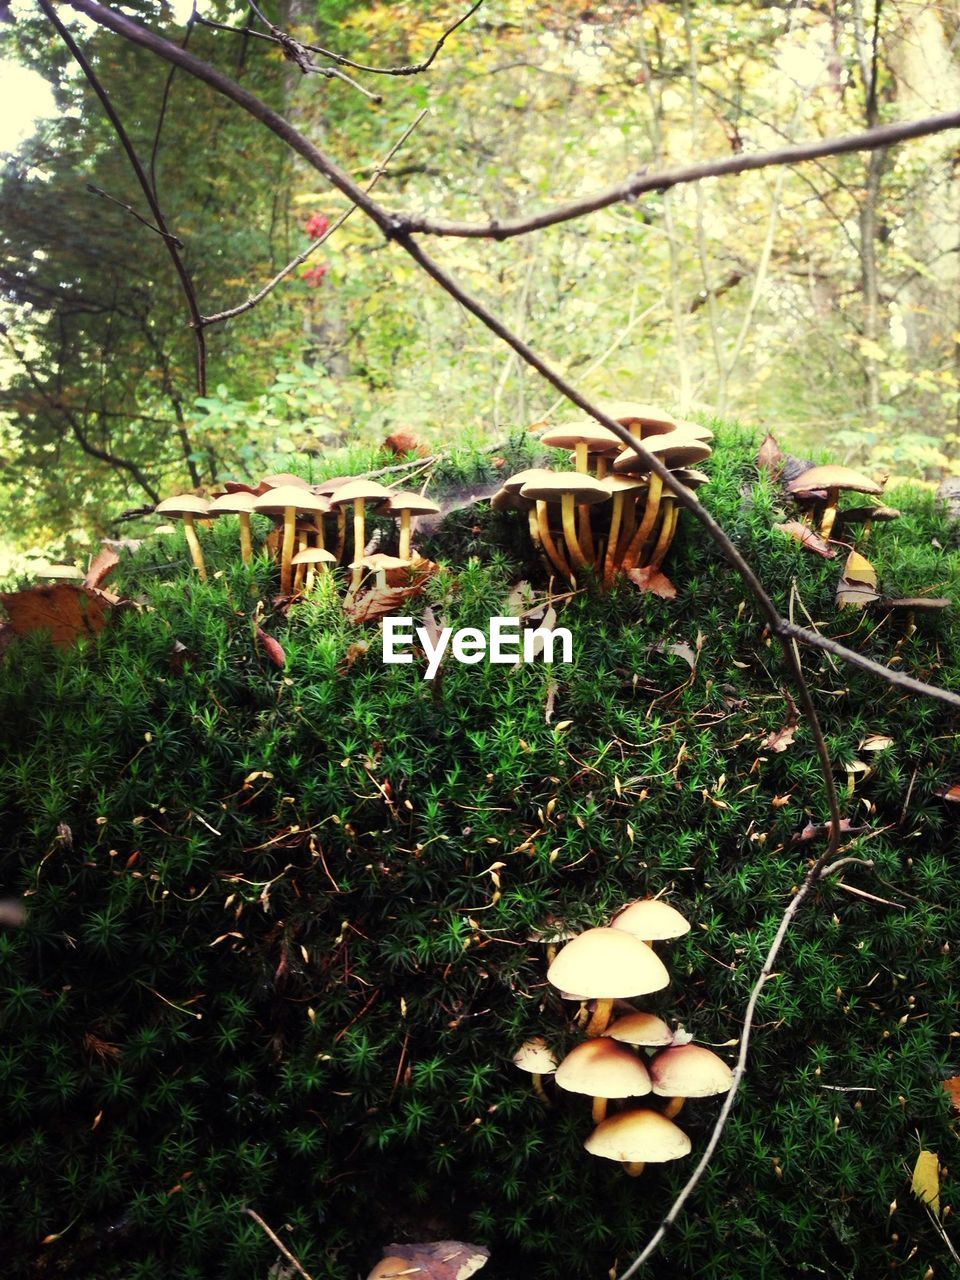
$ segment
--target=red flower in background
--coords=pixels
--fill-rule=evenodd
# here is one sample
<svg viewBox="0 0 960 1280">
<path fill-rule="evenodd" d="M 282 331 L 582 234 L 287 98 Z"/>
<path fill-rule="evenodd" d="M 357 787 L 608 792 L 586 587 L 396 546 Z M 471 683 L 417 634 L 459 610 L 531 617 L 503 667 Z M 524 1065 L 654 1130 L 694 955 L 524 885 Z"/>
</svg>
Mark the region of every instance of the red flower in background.
<svg viewBox="0 0 960 1280">
<path fill-rule="evenodd" d="M 306 269 L 302 274 L 302 279 L 309 285 L 315 288 L 319 286 L 324 278 L 329 272 L 329 265 L 325 263 L 321 263 Z"/>
<path fill-rule="evenodd" d="M 318 239 L 325 235 L 330 225 L 329 219 L 321 213 L 313 213 L 306 223 L 305 228 L 306 234 L 313 239 Z"/>
</svg>

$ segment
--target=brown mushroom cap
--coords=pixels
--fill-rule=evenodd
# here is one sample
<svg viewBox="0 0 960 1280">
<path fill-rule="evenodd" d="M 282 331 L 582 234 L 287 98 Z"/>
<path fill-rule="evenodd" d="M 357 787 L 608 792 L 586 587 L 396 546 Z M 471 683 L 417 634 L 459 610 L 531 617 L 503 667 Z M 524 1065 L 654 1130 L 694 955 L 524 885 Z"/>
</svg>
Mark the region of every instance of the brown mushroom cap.
<svg viewBox="0 0 960 1280">
<path fill-rule="evenodd" d="M 524 1043 L 513 1057 L 512 1061 L 520 1070 L 533 1074 L 544 1075 L 555 1074 L 558 1064 L 553 1054 L 542 1037 L 535 1037 Z"/>
<path fill-rule="evenodd" d="M 309 488 L 287 485 L 269 489 L 256 498 L 253 510 L 259 513 L 274 514 L 282 514 L 289 508 L 293 508 L 297 511 L 304 511 L 324 513 L 330 510 L 330 503 L 325 497 L 313 493 Z"/>
<path fill-rule="evenodd" d="M 379 514 L 398 514 L 405 510 L 414 515 L 438 514 L 441 508 L 438 504 L 418 493 L 411 491 L 399 491 L 391 493 L 389 498 L 378 509 Z"/>
<path fill-rule="evenodd" d="M 644 434 L 659 434 L 671 431 L 678 425 L 678 420 L 659 406 L 637 402 L 619 401 L 602 401 L 597 405 L 609 417 L 628 427 L 636 425 L 644 428 Z"/>
<path fill-rule="evenodd" d="M 377 552 L 350 563 L 349 567 L 353 569 L 360 568 L 367 568 L 374 571 L 384 571 L 409 567 L 411 560 Z"/>
<path fill-rule="evenodd" d="M 310 485 L 303 478 L 291 473 L 275 473 L 263 478 L 260 482 L 258 489 L 259 495 L 267 491 L 265 490 L 285 487 L 292 487 L 304 489 L 309 489 Z"/>
<path fill-rule="evenodd" d="M 690 466 L 709 457 L 712 451 L 706 443 L 683 430 L 679 429 L 666 434 L 652 436 L 643 440 L 643 446 L 646 451 L 656 454 L 667 467 L 685 467 Z M 646 462 L 636 450 L 626 450 L 614 462 L 614 471 L 618 473 L 629 472 L 644 472 L 647 468 Z"/>
<path fill-rule="evenodd" d="M 580 1043 L 563 1059 L 556 1071 L 555 1078 L 557 1085 L 565 1090 L 600 1098 L 617 1098 L 643 1096 L 649 1093 L 652 1087 L 649 1072 L 640 1058 L 629 1049 L 605 1036 L 599 1036 Z"/>
<path fill-rule="evenodd" d="M 360 501 L 381 502 L 391 497 L 391 491 L 374 481 L 363 479 L 356 479 L 336 488 L 329 498 L 331 505 L 335 507 Z"/>
<path fill-rule="evenodd" d="M 711 1051 L 701 1046 L 689 1044 L 669 1048 L 656 1055 L 650 1064 L 649 1069 L 653 1084 L 653 1092 L 659 1096 L 691 1098 L 711 1096 L 729 1091 L 733 1081 L 732 1071 L 724 1061 Z"/>
<path fill-rule="evenodd" d="M 637 492 L 649 488 L 649 483 L 646 477 L 623 475 L 609 474 L 596 482 L 603 486 L 611 497 L 619 493 Z"/>
<path fill-rule="evenodd" d="M 524 485 L 520 491 L 521 497 L 550 502 L 558 502 L 564 495 L 572 494 L 577 505 L 591 505 L 609 500 L 610 495 L 601 482 L 592 477 L 575 473 L 555 473 L 545 472 L 537 479 Z"/>
<path fill-rule="evenodd" d="M 588 929 L 563 947 L 548 969 L 548 981 L 562 991 L 579 993 L 582 999 L 610 999 L 631 997 L 662 989 L 669 984 L 669 974 L 659 958 L 644 942 L 627 932 L 610 928 Z"/>
<path fill-rule="evenodd" d="M 256 508 L 257 495 L 244 491 L 236 491 L 223 494 L 212 500 L 209 506 L 209 514 L 213 516 L 254 512 Z"/>
<path fill-rule="evenodd" d="M 714 440 L 714 433 L 711 428 L 702 425 L 693 421 L 681 419 L 677 421 L 677 428 L 702 441 L 707 442 Z"/>
<path fill-rule="evenodd" d="M 710 477 L 704 472 L 691 467 L 674 468 L 674 475 L 687 489 L 694 490 L 710 482 Z"/>
<path fill-rule="evenodd" d="M 293 556 L 291 563 L 295 565 L 303 564 L 336 563 L 336 555 L 324 549 L 316 547 L 308 547 Z"/>
<path fill-rule="evenodd" d="M 677 1125 L 658 1112 L 643 1110 L 621 1112 L 602 1121 L 584 1142 L 585 1149 L 592 1154 L 621 1162 L 661 1163 L 684 1157 L 691 1152 L 691 1141 Z"/>
<path fill-rule="evenodd" d="M 515 493 L 504 486 L 494 494 L 490 500 L 491 509 L 498 512 L 502 512 L 510 510 L 527 510 L 533 503 L 533 499 L 522 499 L 518 489 Z"/>
<path fill-rule="evenodd" d="M 557 425 L 547 430 L 540 438 L 541 443 L 556 448 L 572 449 L 578 444 L 586 444 L 589 453 L 596 454 L 618 453 L 624 446 L 622 440 L 607 428 L 592 420 Z"/>
<path fill-rule="evenodd" d="M 816 490 L 849 490 L 879 495 L 883 492 L 882 487 L 870 478 L 850 468 L 831 464 L 809 468 L 789 482 L 787 489 L 793 494 L 804 493 Z"/>
<path fill-rule="evenodd" d="M 171 496 L 163 500 L 154 507 L 154 513 L 175 516 L 181 516 L 185 515 L 204 516 L 209 512 L 210 504 L 207 500 L 191 494 Z"/>
<path fill-rule="evenodd" d="M 639 1012 L 623 1016 L 607 1027 L 605 1034 L 618 1042 L 644 1047 L 653 1046 L 658 1047 L 672 1044 L 674 1036 L 668 1024 L 657 1016 L 646 1012 Z"/>
<path fill-rule="evenodd" d="M 682 937 L 690 931 L 690 924 L 681 913 L 664 901 L 657 899 L 645 899 L 630 904 L 617 913 L 611 921 L 611 928 L 624 930 L 641 938 L 645 941 L 666 940 Z"/>
<path fill-rule="evenodd" d="M 356 478 L 352 476 L 345 477 L 330 477 L 311 486 L 313 491 L 324 496 L 329 496 L 335 491 L 347 484 L 352 482 Z"/>
<path fill-rule="evenodd" d="M 501 489 L 518 495 L 525 484 L 534 482 L 544 477 L 552 477 L 555 473 L 549 469 L 537 467 L 523 470 L 509 477 L 503 481 Z"/>
</svg>

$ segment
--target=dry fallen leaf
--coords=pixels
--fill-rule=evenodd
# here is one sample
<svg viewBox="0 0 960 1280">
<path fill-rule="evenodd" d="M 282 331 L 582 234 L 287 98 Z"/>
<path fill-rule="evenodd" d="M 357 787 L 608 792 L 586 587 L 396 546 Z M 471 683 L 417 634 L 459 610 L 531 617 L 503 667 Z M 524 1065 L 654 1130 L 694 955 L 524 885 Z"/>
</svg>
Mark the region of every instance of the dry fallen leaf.
<svg viewBox="0 0 960 1280">
<path fill-rule="evenodd" d="M 799 719 L 795 703 L 787 696 L 787 722 L 778 730 L 770 731 L 763 743 L 763 749 L 778 753 L 785 751 L 793 743 Z"/>
<path fill-rule="evenodd" d="M 873 588 L 878 586 L 878 577 L 874 566 L 864 557 L 855 551 L 850 551 L 843 569 L 843 578 L 849 582 L 866 585 Z"/>
<path fill-rule="evenodd" d="M 773 526 L 775 530 L 793 538 L 797 541 L 807 550 L 826 558 L 835 558 L 836 553 L 821 536 L 800 521 L 793 520 Z"/>
<path fill-rule="evenodd" d="M 0 594 L 0 599 L 9 616 L 12 629 L 18 635 L 23 636 L 38 631 L 48 631 L 52 643 L 60 647 L 69 647 L 82 637 L 91 637 L 103 630 L 110 620 L 117 601 L 115 597 L 97 589 L 65 583 L 59 583 L 47 586 L 37 586 L 18 592 Z"/>
<path fill-rule="evenodd" d="M 911 1189 L 932 1211 L 938 1218 L 940 1211 L 940 1169 L 938 1157 L 934 1152 L 922 1150 L 919 1154 L 912 1174 Z"/>
<path fill-rule="evenodd" d="M 422 457 L 429 455 L 430 451 L 413 431 L 409 429 L 400 429 L 385 438 L 383 445 L 384 450 L 390 452 L 399 457 L 412 453 Z"/>
<path fill-rule="evenodd" d="M 765 470 L 775 479 L 780 476 L 783 466 L 784 457 L 777 440 L 772 434 L 768 433 L 761 444 L 757 457 L 757 464 L 758 468 Z"/>
<path fill-rule="evenodd" d="M 662 599 L 671 600 L 676 598 L 677 593 L 676 588 L 668 578 L 658 570 L 646 567 L 629 570 L 626 576 L 643 592 L 648 592 L 657 596 Z"/>
<path fill-rule="evenodd" d="M 485 1265 L 489 1258 L 489 1250 L 481 1246 L 450 1240 L 433 1243 L 413 1244 L 406 1245 L 392 1244 L 384 1251 L 386 1257 L 406 1259 L 410 1267 L 418 1267 L 424 1280 L 466 1280 Z"/>
<path fill-rule="evenodd" d="M 119 562 L 120 557 L 115 549 L 103 543 L 100 550 L 88 569 L 83 581 L 84 586 L 92 588 L 100 587 Z"/>
<path fill-rule="evenodd" d="M 270 661 L 276 666 L 281 669 L 285 667 L 285 653 L 279 642 L 258 626 L 257 631 L 257 638 Z"/>
<path fill-rule="evenodd" d="M 344 598 L 343 609 L 348 618 L 357 623 L 376 621 L 397 611 L 404 602 L 422 593 L 422 584 L 417 584 L 412 586 L 376 588 L 354 597 Z"/>
</svg>

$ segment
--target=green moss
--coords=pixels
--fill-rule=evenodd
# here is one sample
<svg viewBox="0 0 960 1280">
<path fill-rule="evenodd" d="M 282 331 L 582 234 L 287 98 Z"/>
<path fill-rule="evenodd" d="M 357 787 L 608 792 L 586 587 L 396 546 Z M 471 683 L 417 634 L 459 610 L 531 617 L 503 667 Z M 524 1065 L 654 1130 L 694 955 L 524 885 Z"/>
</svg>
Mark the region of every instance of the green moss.
<svg viewBox="0 0 960 1280">
<path fill-rule="evenodd" d="M 762 745 L 788 719 L 783 666 L 741 584 L 688 519 L 668 564 L 680 595 L 668 603 L 624 587 L 605 600 L 584 592 L 562 611 L 576 643 L 573 666 L 509 668 L 447 664 L 432 685 L 415 666 L 382 666 L 376 629 L 352 626 L 329 594 L 283 618 L 269 615 L 273 573 L 265 558 L 238 565 L 231 521 L 219 521 L 208 541 L 211 581 L 196 583 L 177 538 L 147 548 L 123 568 L 123 585 L 147 597 L 92 645 L 60 653 L 40 639 L 17 643 L 0 668 L 4 890 L 30 894 L 27 927 L 0 935 L 2 1000 L 0 1216 L 10 1275 L 35 1275 L 41 1253 L 58 1275 L 263 1278 L 276 1252 L 241 1209 L 247 1203 L 278 1226 L 315 1277 L 354 1277 L 392 1240 L 455 1236 L 491 1246 L 490 1276 L 596 1276 L 627 1262 L 655 1227 L 692 1164 L 652 1167 L 639 1182 L 583 1152 L 589 1104 L 570 1095 L 546 1111 L 509 1061 L 521 1040 L 542 1033 L 560 1051 L 576 1041 L 571 1007 L 546 988 L 544 949 L 526 938 L 548 913 L 586 926 L 629 899 L 665 889 L 697 926 L 664 954 L 675 981 L 648 1004 L 708 1043 L 729 1045 L 775 927 L 815 845 L 795 840 L 805 824 L 824 820 L 822 784 L 808 731 L 778 755 Z M 849 851 L 877 863 L 844 878 L 884 903 L 825 884 L 800 917 L 761 996 L 749 1074 L 717 1158 L 665 1247 L 662 1268 L 711 1280 L 817 1275 L 946 1274 L 949 1255 L 908 1183 L 921 1142 L 950 1166 L 956 1125 L 940 1080 L 960 1072 L 954 1038 L 958 986 L 948 945 L 960 936 L 956 819 L 935 790 L 957 778 L 956 716 L 809 651 L 803 656 L 843 787 L 867 734 L 892 737 L 846 804 L 856 827 Z M 787 509 L 777 488 L 756 473 L 750 437 L 723 431 L 704 498 L 786 609 L 791 585 L 819 628 L 898 668 L 958 688 L 960 631 L 952 609 L 907 635 L 895 620 L 834 610 L 838 563 L 819 560 L 771 529 Z M 449 625 L 482 625 L 502 607 L 517 572 L 534 573 L 518 519 L 458 511 L 429 549 L 446 563 L 429 596 Z M 958 595 L 957 534 L 926 495 L 898 493 L 903 522 L 874 529 L 869 548 L 885 589 Z M 445 477 L 451 492 L 494 477 L 488 458 L 464 459 Z M 700 1151 L 718 1108 L 710 1100 L 688 1105 L 682 1121 Z M 255 640 L 257 599 L 287 658 L 280 671 Z M 699 646 L 695 673 L 671 645 Z"/>
</svg>

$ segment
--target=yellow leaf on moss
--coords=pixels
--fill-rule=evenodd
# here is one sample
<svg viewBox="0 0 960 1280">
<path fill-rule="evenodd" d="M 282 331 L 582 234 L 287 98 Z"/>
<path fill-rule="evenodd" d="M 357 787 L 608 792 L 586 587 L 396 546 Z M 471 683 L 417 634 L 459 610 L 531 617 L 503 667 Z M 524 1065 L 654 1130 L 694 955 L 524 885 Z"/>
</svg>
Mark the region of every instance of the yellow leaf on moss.
<svg viewBox="0 0 960 1280">
<path fill-rule="evenodd" d="M 939 1217 L 940 1205 L 939 1160 L 935 1153 L 923 1150 L 919 1153 L 913 1172 L 911 1190 Z"/>
</svg>

